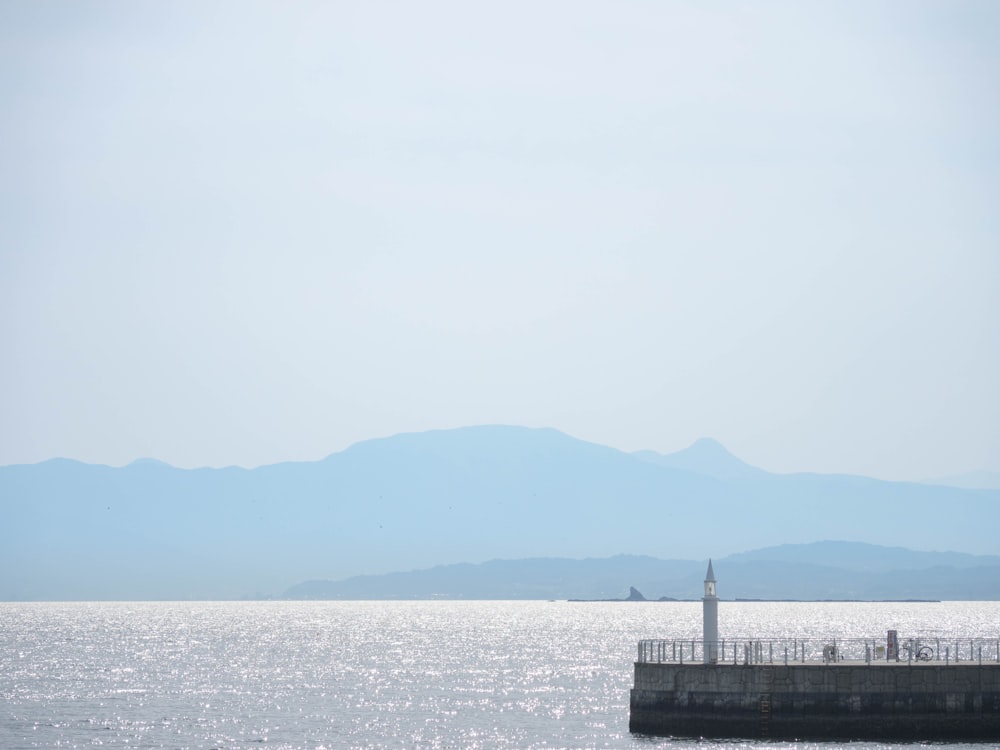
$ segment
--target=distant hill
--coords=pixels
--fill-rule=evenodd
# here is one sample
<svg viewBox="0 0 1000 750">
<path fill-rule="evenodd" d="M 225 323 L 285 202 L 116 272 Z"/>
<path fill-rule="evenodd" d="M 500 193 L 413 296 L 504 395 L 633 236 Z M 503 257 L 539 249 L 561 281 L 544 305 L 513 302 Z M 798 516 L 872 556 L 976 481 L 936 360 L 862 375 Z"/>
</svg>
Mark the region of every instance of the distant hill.
<svg viewBox="0 0 1000 750">
<path fill-rule="evenodd" d="M 320 461 L 259 467 L 185 470 L 147 459 L 117 469 L 60 459 L 0 469 L 0 599 L 151 599 L 228 598 L 280 594 L 298 582 L 425 569 L 461 561 L 476 564 L 493 560 L 610 558 L 621 554 L 682 560 L 830 538 L 914 549 L 950 549 L 978 555 L 999 553 L 1000 492 L 816 474 L 776 475 L 746 465 L 712 440 L 672 455 L 632 454 L 576 439 L 554 430 L 504 426 L 484 426 L 401 435 L 360 443 Z M 641 585 L 638 579 L 609 582 L 608 596 L 618 596 L 613 586 Z"/>
<path fill-rule="evenodd" d="M 1000 599 L 1000 557 L 963 555 L 947 552 L 924 552 L 848 542 L 820 542 L 812 544 L 780 546 L 733 555 L 714 561 L 722 599 L 737 599 L 989 600 Z M 647 599 L 699 599 L 707 562 L 622 555 L 601 559 L 555 559 L 495 560 L 476 565 L 468 564 L 438 566 L 430 569 L 379 576 L 359 576 L 340 581 L 310 581 L 291 587 L 283 596 L 292 599 L 583 599 L 599 600 L 636 598 L 629 589 L 636 589 Z M 843 554 L 843 564 L 836 563 L 831 555 Z"/>
<path fill-rule="evenodd" d="M 953 552 L 939 552 L 917 551 L 900 547 L 877 546 L 855 542 L 831 541 L 821 541 L 809 544 L 789 544 L 731 555 L 726 558 L 731 563 L 777 562 L 784 563 L 818 565 L 852 571 L 867 572 L 887 572 L 897 570 L 915 570 L 936 567 L 947 567 L 959 570 L 990 565 L 1000 565 L 1000 556 L 982 556 Z"/>
<path fill-rule="evenodd" d="M 428 569 L 377 576 L 359 576 L 340 581 L 308 581 L 292 587 L 283 594 L 284 598 L 299 599 L 554 599 L 612 599 L 628 597 L 632 585 L 645 594 L 672 587 L 671 581 L 694 579 L 706 569 L 702 561 L 662 560 L 644 556 L 619 555 L 600 559 L 537 558 L 516 560 L 494 560 L 479 564 L 458 564 L 438 566 Z"/>
</svg>

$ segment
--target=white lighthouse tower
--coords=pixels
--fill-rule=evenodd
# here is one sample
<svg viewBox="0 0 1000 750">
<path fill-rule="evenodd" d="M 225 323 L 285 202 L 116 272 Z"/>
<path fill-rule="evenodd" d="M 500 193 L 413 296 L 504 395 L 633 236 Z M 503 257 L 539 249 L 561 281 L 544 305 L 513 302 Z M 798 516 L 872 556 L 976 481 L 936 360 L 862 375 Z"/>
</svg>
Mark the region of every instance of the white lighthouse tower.
<svg viewBox="0 0 1000 750">
<path fill-rule="evenodd" d="M 718 633 L 718 599 L 716 595 L 716 582 L 710 558 L 704 584 L 703 611 L 703 661 L 707 664 L 717 662 L 719 638 Z"/>
</svg>

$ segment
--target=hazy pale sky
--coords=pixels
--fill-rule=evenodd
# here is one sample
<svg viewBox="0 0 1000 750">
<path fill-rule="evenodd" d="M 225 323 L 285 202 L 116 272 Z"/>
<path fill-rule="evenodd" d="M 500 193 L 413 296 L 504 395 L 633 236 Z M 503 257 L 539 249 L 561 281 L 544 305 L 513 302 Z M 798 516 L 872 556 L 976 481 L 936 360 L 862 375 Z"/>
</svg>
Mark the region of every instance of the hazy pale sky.
<svg viewBox="0 0 1000 750">
<path fill-rule="evenodd" d="M 711 435 L 749 462 L 774 471 L 846 472 L 909 480 L 1000 466 L 1000 5 L 992 0 L 783 2 L 114 2 L 5 0 L 0 12 L 0 465 L 60 457 L 117 465 L 148 455 L 185 467 L 317 459 L 360 440 L 403 432 L 489 423 L 547 426 L 625 450 L 675 451 Z"/>
</svg>

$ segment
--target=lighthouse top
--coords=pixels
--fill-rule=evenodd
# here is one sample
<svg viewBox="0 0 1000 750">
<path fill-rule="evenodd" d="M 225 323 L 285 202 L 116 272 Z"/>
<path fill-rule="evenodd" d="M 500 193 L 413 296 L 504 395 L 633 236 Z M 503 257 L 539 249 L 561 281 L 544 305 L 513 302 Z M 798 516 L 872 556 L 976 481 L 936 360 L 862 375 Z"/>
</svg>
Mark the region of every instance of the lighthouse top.
<svg viewBox="0 0 1000 750">
<path fill-rule="evenodd" d="M 712 565 L 711 558 L 709 562 L 704 583 L 704 592 L 705 598 L 710 598 L 714 599 L 716 596 L 716 582 Z"/>
<path fill-rule="evenodd" d="M 708 565 L 705 581 L 708 582 L 708 581 L 715 582 L 715 578 L 711 559 L 710 558 Z"/>
</svg>

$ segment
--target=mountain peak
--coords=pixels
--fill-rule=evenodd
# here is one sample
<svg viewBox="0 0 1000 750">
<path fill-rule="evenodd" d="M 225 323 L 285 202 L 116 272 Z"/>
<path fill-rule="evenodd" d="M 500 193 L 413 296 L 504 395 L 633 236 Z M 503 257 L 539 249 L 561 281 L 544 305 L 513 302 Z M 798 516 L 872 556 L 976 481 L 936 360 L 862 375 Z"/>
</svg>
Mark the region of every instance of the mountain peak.
<svg viewBox="0 0 1000 750">
<path fill-rule="evenodd" d="M 700 446 L 705 447 L 709 447 L 728 452 L 721 442 L 711 437 L 701 437 L 694 441 L 688 449 L 695 448 Z"/>
<path fill-rule="evenodd" d="M 387 454 L 421 456 L 446 456 L 452 461 L 474 460 L 478 462 L 488 458 L 534 455 L 546 455 L 575 454 L 579 451 L 605 455 L 622 454 L 613 448 L 578 439 L 553 428 L 538 428 L 510 425 L 493 424 L 468 426 L 398 434 L 382 438 L 377 438 L 356 443 L 340 453 L 331 454 L 326 460 L 339 460 L 347 456 L 357 457 L 366 455 L 383 456 Z"/>
<path fill-rule="evenodd" d="M 697 440 L 687 448 L 671 454 L 662 454 L 651 451 L 639 451 L 633 455 L 645 460 L 664 466 L 700 474 L 727 481 L 764 477 L 769 474 L 763 470 L 745 463 L 726 449 L 724 445 L 713 438 L 704 437 Z"/>
<path fill-rule="evenodd" d="M 128 467 L 153 467 L 174 468 L 169 464 L 159 459 L 148 457 L 140 457 L 127 464 Z"/>
<path fill-rule="evenodd" d="M 698 439 L 687 448 L 672 455 L 678 455 L 681 453 L 687 453 L 693 455 L 697 454 L 701 455 L 723 457 L 739 461 L 722 443 L 715 439 L 710 437 L 703 437 Z"/>
</svg>

